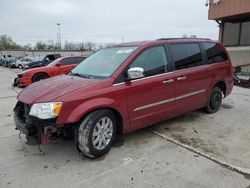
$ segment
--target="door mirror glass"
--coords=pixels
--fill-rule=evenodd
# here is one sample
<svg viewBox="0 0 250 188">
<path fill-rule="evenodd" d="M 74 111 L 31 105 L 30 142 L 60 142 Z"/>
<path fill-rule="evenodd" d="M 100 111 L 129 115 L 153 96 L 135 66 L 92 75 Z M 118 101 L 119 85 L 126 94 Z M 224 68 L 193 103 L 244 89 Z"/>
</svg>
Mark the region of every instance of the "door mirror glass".
<svg viewBox="0 0 250 188">
<path fill-rule="evenodd" d="M 143 78 L 145 76 L 144 73 L 144 69 L 140 67 L 132 67 L 134 68 L 130 68 L 127 72 L 127 76 L 128 80 L 132 80 L 140 78 Z"/>
</svg>

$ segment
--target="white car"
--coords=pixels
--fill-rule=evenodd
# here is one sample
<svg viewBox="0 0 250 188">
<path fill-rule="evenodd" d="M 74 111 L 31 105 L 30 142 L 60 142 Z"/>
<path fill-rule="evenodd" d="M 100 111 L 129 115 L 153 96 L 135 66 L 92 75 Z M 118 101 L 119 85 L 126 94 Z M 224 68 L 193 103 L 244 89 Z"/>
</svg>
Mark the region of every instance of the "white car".
<svg viewBox="0 0 250 188">
<path fill-rule="evenodd" d="M 26 66 L 25 65 L 34 61 L 34 59 L 30 57 L 25 57 L 21 59 L 16 61 L 16 67 L 17 67 L 21 69 L 22 69 Z"/>
</svg>

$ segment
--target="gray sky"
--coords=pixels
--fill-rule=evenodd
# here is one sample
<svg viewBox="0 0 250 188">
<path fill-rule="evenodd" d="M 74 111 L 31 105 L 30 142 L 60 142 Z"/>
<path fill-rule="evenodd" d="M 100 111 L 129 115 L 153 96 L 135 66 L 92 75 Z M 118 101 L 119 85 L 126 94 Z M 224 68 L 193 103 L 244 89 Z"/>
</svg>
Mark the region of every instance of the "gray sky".
<svg viewBox="0 0 250 188">
<path fill-rule="evenodd" d="M 52 40 L 56 41 L 57 27 L 56 23 L 61 22 L 61 33 L 63 42 L 66 40 L 74 42 L 90 41 L 100 43 L 106 43 L 113 42 L 117 43 L 121 42 L 123 36 L 125 41 L 133 41 L 148 40 L 166 37 L 179 37 L 185 34 L 189 35 L 194 34 L 200 37 L 218 39 L 218 28 L 216 22 L 208 20 L 208 9 L 205 5 L 205 0 L 112 0 L 21 0 L 0 0 L 0 35 L 5 34 L 10 36 L 19 43 L 24 44 L 29 42 L 33 44 L 36 41 L 41 40 L 45 41 Z"/>
</svg>

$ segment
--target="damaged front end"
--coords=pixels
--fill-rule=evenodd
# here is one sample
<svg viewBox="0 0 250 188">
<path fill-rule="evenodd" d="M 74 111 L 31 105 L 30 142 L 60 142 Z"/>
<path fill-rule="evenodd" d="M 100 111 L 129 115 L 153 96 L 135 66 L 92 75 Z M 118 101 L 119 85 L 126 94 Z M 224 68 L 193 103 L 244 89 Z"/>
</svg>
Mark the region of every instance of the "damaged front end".
<svg viewBox="0 0 250 188">
<path fill-rule="evenodd" d="M 25 104 L 19 101 L 18 101 L 14 109 L 14 118 L 15 122 L 16 130 L 18 130 L 22 133 L 25 134 L 27 141 L 26 143 L 29 145 L 38 145 L 47 144 L 51 143 L 52 138 L 54 139 L 60 136 L 62 132 L 62 128 L 58 127 L 56 124 L 56 118 L 49 119 L 43 120 L 36 117 L 33 117 L 29 115 L 31 107 L 31 105 Z"/>
</svg>

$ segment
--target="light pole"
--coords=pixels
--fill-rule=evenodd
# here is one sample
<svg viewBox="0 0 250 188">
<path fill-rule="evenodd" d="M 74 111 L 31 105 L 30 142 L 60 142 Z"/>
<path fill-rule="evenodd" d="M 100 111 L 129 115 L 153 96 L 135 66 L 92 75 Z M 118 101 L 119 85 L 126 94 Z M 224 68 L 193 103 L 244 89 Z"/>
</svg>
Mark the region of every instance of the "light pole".
<svg viewBox="0 0 250 188">
<path fill-rule="evenodd" d="M 57 24 L 58 28 L 57 39 L 58 49 L 61 49 L 61 39 L 60 26 L 62 24 L 58 23 Z"/>
</svg>

